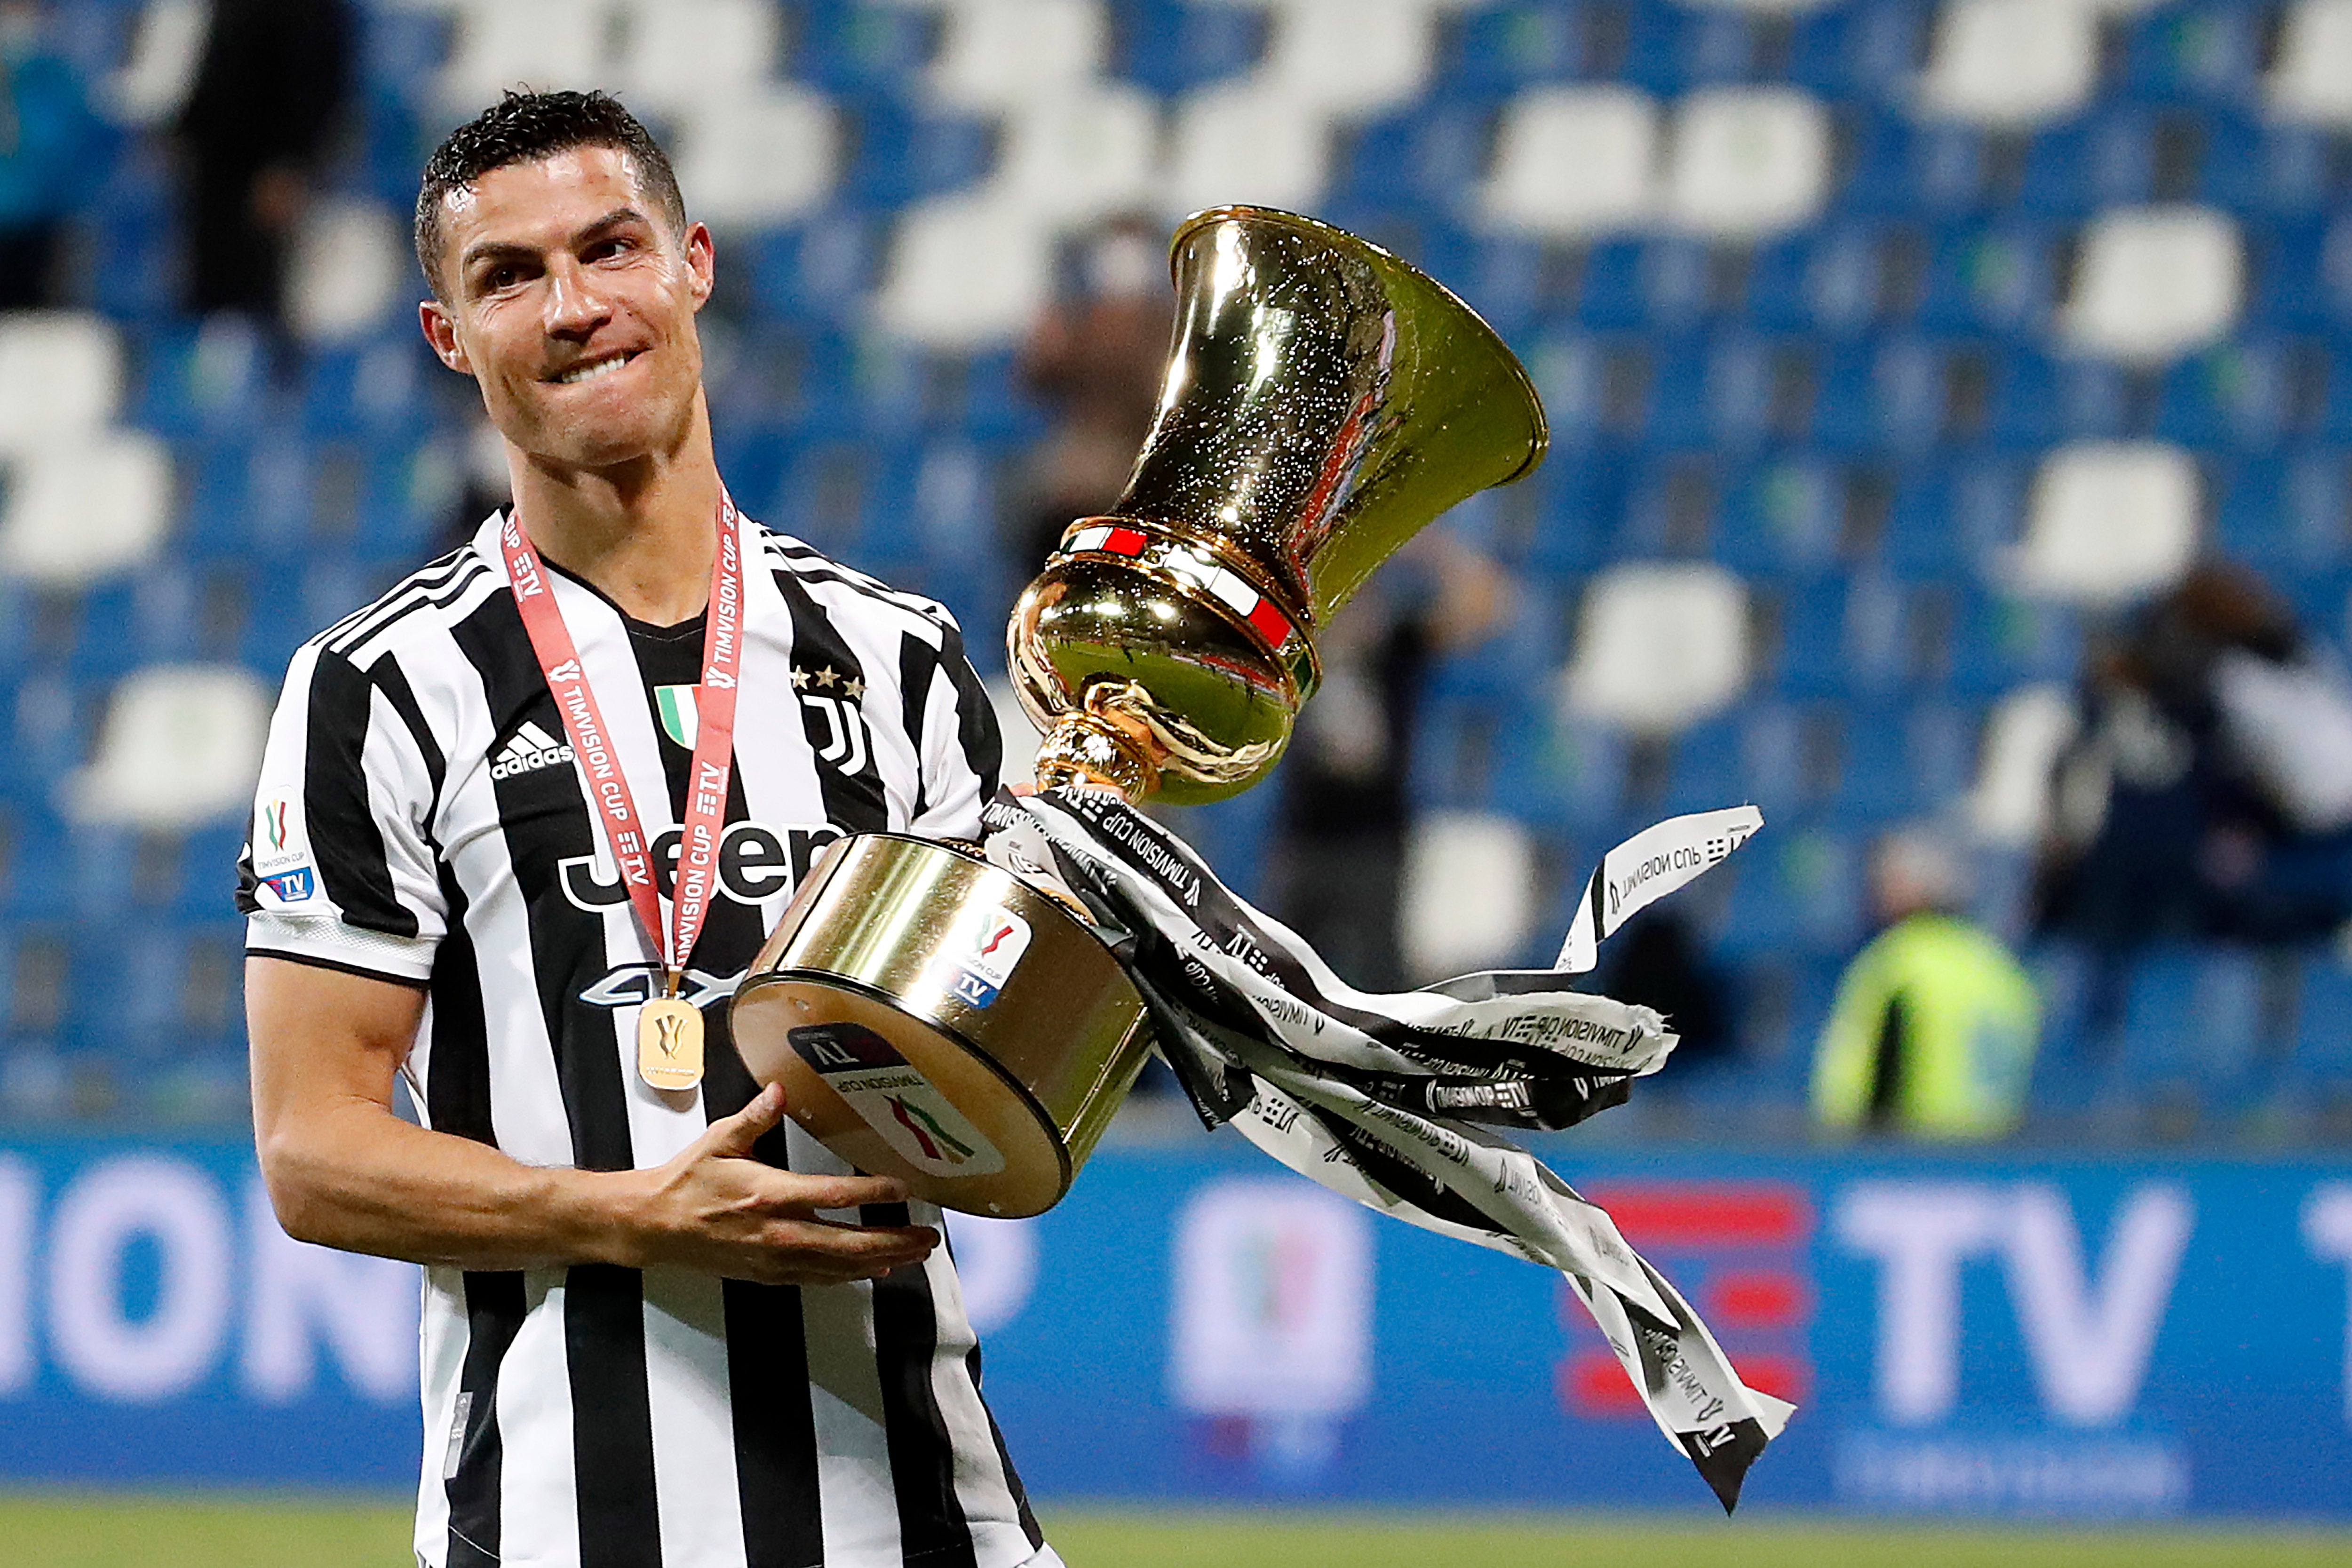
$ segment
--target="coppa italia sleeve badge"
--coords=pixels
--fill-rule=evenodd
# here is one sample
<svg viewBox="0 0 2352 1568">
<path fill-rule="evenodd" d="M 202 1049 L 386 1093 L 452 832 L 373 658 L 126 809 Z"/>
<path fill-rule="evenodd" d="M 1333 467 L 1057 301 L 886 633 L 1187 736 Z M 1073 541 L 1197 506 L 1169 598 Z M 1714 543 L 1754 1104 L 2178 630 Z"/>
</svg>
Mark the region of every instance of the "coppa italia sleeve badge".
<svg viewBox="0 0 2352 1568">
<path fill-rule="evenodd" d="M 965 928 L 961 942 L 949 945 L 943 956 L 953 965 L 947 987 L 964 1003 L 978 1009 L 991 1006 L 1031 941 L 1031 928 L 1021 916 L 1001 906 L 990 909 Z"/>
<path fill-rule="evenodd" d="M 257 900 L 265 908 L 289 908 L 307 904 L 320 898 L 321 887 L 310 851 L 299 795 L 276 795 L 264 797 L 257 805 L 253 830 L 252 853 Z"/>
</svg>

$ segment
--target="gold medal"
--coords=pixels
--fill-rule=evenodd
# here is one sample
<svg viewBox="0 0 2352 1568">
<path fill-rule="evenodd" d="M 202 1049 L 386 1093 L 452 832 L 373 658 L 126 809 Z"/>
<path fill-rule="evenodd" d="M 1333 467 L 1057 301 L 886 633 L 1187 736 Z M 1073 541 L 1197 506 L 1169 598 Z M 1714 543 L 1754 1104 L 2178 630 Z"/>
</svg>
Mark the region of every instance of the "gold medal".
<svg viewBox="0 0 2352 1568">
<path fill-rule="evenodd" d="M 650 999 L 640 1009 L 637 1030 L 637 1066 L 642 1079 L 653 1089 L 674 1091 L 692 1089 L 698 1085 L 703 1073 L 705 1021 L 698 1009 L 677 996 L 670 995 Z"/>
</svg>

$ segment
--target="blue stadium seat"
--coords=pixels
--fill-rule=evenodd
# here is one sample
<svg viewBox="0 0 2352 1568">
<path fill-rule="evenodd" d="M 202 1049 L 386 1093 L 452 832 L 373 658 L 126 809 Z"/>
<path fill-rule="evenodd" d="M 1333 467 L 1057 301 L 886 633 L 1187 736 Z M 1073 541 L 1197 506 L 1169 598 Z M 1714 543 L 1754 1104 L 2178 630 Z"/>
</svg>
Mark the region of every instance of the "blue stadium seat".
<svg viewBox="0 0 2352 1568">
<path fill-rule="evenodd" d="M 1119 49 L 1118 74 L 1161 94 L 1175 95 L 1212 81 L 1240 75 L 1258 60 L 1265 45 L 1265 18 L 1249 8 L 1213 4 L 1181 4 L 1161 0 L 1112 0 Z"/>
<path fill-rule="evenodd" d="M 922 7 L 869 5 L 858 0 L 800 0 L 791 37 L 791 75 L 833 93 L 898 88 L 914 75 L 936 50 L 938 24 L 935 16 Z"/>
<path fill-rule="evenodd" d="M 2135 959 L 2125 1003 L 2123 1070 L 2128 1093 L 2148 1110 L 2200 1121 L 2223 1121 L 2243 1112 L 2254 1099 L 2259 1075 L 2271 1062 L 2262 1037 L 2263 986 L 2259 958 L 2250 952 L 2230 949 L 2159 946 Z"/>
<path fill-rule="evenodd" d="M 1849 954 L 1863 937 L 1863 892 L 1860 847 L 1843 835 L 1796 820 L 1772 824 L 1716 876 L 1728 872 L 1732 879 L 1720 928 L 1720 948 L 1730 956 L 1796 953 L 1832 959 Z"/>
<path fill-rule="evenodd" d="M 2285 1078 L 2294 1091 L 2315 1110 L 2340 1120 L 2352 1112 L 2352 968 L 2336 954 L 2313 954 L 2302 966 L 2296 1026 Z"/>
<path fill-rule="evenodd" d="M 1842 528 L 1843 477 L 1834 465 L 1805 454 L 1794 453 L 1752 464 L 1727 477 L 1716 515 L 1714 555 L 1725 564 L 1749 579 L 1811 576 L 1837 566 Z"/>
<path fill-rule="evenodd" d="M 1514 4 L 1467 10 L 1450 20 L 1438 52 L 1436 77 L 1441 86 L 1473 93 L 1499 96 L 1541 82 L 1565 79 L 1584 67 L 1586 30 L 1579 26 L 1580 14 L 1564 5 Z"/>
</svg>

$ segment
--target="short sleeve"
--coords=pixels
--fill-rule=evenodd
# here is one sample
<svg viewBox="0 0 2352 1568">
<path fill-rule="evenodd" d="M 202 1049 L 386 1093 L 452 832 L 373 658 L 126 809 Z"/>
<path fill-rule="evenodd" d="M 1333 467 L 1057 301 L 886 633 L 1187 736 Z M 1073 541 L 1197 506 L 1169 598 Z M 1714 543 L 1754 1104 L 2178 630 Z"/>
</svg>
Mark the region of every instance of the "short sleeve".
<svg viewBox="0 0 2352 1568">
<path fill-rule="evenodd" d="M 412 984 L 426 983 L 448 913 L 429 827 L 438 783 L 437 753 L 378 678 L 315 642 L 295 655 L 271 725 L 249 835 L 240 863 L 238 904 L 248 919 L 247 951 Z"/>
<path fill-rule="evenodd" d="M 966 655 L 961 637 L 950 622 L 943 626 L 940 643 L 931 658 L 915 658 L 919 650 L 909 644 L 908 723 L 920 757 L 921 794 L 908 831 L 922 837 L 978 841 L 982 837 L 982 811 L 997 792 L 1003 748 L 992 703 Z"/>
</svg>

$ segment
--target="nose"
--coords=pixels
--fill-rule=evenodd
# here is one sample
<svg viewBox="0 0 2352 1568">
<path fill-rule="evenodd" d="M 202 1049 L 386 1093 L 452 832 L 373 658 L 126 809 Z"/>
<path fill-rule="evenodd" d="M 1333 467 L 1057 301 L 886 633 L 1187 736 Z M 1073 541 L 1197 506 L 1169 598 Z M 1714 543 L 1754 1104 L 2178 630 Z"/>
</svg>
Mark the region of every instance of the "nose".
<svg viewBox="0 0 2352 1568">
<path fill-rule="evenodd" d="M 568 341 L 583 342 L 612 317 L 611 307 L 595 287 L 592 276 L 572 258 L 562 258 L 551 266 L 546 298 L 546 331 L 550 336 Z"/>
</svg>

